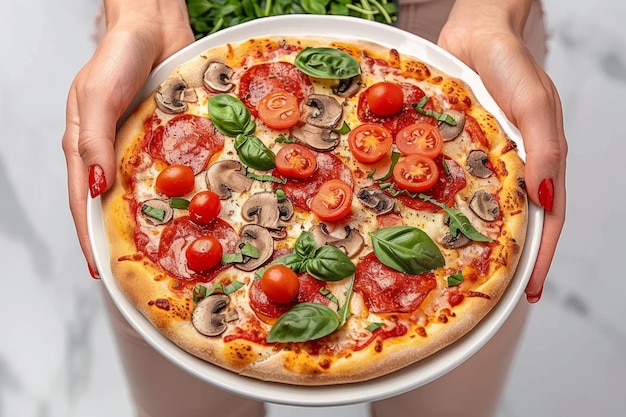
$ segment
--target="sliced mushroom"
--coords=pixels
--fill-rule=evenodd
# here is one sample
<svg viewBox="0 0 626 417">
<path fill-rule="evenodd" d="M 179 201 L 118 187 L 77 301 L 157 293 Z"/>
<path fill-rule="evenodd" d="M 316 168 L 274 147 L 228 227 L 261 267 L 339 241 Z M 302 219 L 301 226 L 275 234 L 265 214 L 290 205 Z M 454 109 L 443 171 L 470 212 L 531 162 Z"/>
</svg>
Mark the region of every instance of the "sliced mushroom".
<svg viewBox="0 0 626 417">
<path fill-rule="evenodd" d="M 159 86 L 155 94 L 155 101 L 158 108 L 162 111 L 168 114 L 176 114 L 181 113 L 187 110 L 187 102 L 197 102 L 197 96 L 193 88 L 188 88 L 186 83 L 182 79 L 174 78 L 169 78 Z"/>
<path fill-rule="evenodd" d="M 375 211 L 378 215 L 388 213 L 394 208 L 395 202 L 393 198 L 392 198 L 377 187 L 364 187 L 357 192 L 357 197 L 363 205 Z"/>
<path fill-rule="evenodd" d="M 477 190 L 471 198 L 469 205 L 473 212 L 482 219 L 486 221 L 493 221 L 498 218 L 500 211 L 498 201 L 489 193 L 484 190 Z"/>
<path fill-rule="evenodd" d="M 248 199 L 242 206 L 242 217 L 247 221 L 252 221 L 256 224 L 263 227 L 274 230 L 282 229 L 284 226 L 283 222 L 288 220 L 294 215 L 294 208 L 289 198 L 279 202 L 276 194 L 271 191 L 256 193 Z"/>
<path fill-rule="evenodd" d="M 489 160 L 487 155 L 484 151 L 480 150 L 474 150 L 469 153 L 466 162 L 466 171 L 472 175 L 479 178 L 487 178 L 491 176 L 493 172 L 486 164 Z"/>
<path fill-rule="evenodd" d="M 339 237 L 330 234 L 327 225 L 321 222 L 320 224 L 315 226 L 310 230 L 313 235 L 318 246 L 329 245 L 342 249 L 348 257 L 352 257 L 358 254 L 361 250 L 364 244 L 364 240 L 360 233 L 355 229 L 348 226 L 344 227 L 345 236 Z"/>
<path fill-rule="evenodd" d="M 254 180 L 246 176 L 247 172 L 246 168 L 239 162 L 234 160 L 222 160 L 213 164 L 207 169 L 206 176 L 206 180 L 208 188 L 218 194 L 220 199 L 224 200 L 231 197 L 233 191 L 240 193 L 249 189 Z"/>
<path fill-rule="evenodd" d="M 450 249 L 455 249 L 460 248 L 468 244 L 471 240 L 466 236 L 463 233 L 459 232 L 457 236 L 454 236 L 450 233 L 446 233 L 442 239 L 441 243 L 445 248 Z"/>
<path fill-rule="evenodd" d="M 151 199 L 143 202 L 141 206 L 141 212 L 144 219 L 151 225 L 156 226 L 168 223 L 173 218 L 174 210 L 170 207 L 168 202 L 160 199 Z"/>
<path fill-rule="evenodd" d="M 235 86 L 231 81 L 231 79 L 233 72 L 232 68 L 220 62 L 215 61 L 210 63 L 205 71 L 203 80 L 206 88 L 213 92 L 221 93 L 230 91 Z"/>
<path fill-rule="evenodd" d="M 460 135 L 464 128 L 465 122 L 465 113 L 455 110 L 449 110 L 444 113 L 449 115 L 453 118 L 456 123 L 455 125 L 451 125 L 443 121 L 439 123 L 438 127 L 443 137 L 444 141 L 450 141 L 454 139 Z"/>
<path fill-rule="evenodd" d="M 321 151 L 328 151 L 334 149 L 339 144 L 340 138 L 340 134 L 329 129 L 326 129 L 313 126 L 309 124 L 302 125 L 304 126 L 294 128 L 291 133 L 291 137 L 298 141 L 303 143 L 316 150 Z"/>
<path fill-rule="evenodd" d="M 343 114 L 343 109 L 341 104 L 333 97 L 321 94 L 311 94 L 302 105 L 302 120 L 311 125 L 321 128 L 330 129 L 336 127 Z"/>
<path fill-rule="evenodd" d="M 274 241 L 269 231 L 263 227 L 256 225 L 247 225 L 242 228 L 241 237 L 237 244 L 237 248 L 241 248 L 246 244 L 250 244 L 256 248 L 259 252 L 259 256 L 257 258 L 253 258 L 244 256 L 244 262 L 235 264 L 238 269 L 245 271 L 251 271 L 256 269 L 262 265 L 272 256 L 274 248 Z"/>
<path fill-rule="evenodd" d="M 192 314 L 192 325 L 202 334 L 208 336 L 216 336 L 224 332 L 228 326 L 227 322 L 236 320 L 238 317 L 237 311 L 233 309 L 228 310 L 229 296 L 225 294 L 213 294 L 203 299 L 196 304 Z"/>
<path fill-rule="evenodd" d="M 339 80 L 337 85 L 332 87 L 331 89 L 334 94 L 339 96 L 343 98 L 348 98 L 354 96 L 358 92 L 362 85 L 361 79 L 360 75 L 358 75 L 347 79 L 343 79 Z"/>
</svg>

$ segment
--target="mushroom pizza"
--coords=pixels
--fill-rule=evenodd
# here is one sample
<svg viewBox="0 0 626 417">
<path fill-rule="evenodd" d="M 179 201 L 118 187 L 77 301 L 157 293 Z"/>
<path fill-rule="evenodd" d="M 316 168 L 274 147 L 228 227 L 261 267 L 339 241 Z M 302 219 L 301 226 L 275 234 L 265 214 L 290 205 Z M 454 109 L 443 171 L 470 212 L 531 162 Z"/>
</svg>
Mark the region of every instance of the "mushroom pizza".
<svg viewBox="0 0 626 417">
<path fill-rule="evenodd" d="M 264 380 L 303 385 L 338 384 L 373 379 L 416 363 L 465 336 L 497 304 L 512 278 L 524 244 L 527 222 L 527 198 L 523 181 L 523 161 L 495 117 L 483 108 L 465 83 L 416 58 L 370 42 L 274 36 L 217 46 L 178 66 L 120 127 L 116 142 L 118 173 L 113 188 L 103 196 L 102 207 L 113 275 L 126 296 L 165 336 L 189 353 L 233 372 Z"/>
</svg>

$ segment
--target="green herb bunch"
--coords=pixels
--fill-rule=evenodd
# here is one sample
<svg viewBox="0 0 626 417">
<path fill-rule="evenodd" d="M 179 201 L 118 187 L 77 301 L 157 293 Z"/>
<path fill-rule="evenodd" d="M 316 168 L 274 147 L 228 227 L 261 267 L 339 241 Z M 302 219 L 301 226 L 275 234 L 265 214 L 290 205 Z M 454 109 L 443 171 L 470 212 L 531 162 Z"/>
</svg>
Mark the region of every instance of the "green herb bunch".
<svg viewBox="0 0 626 417">
<path fill-rule="evenodd" d="M 390 0 L 262 0 L 186 0 L 192 28 L 197 39 L 204 37 L 221 29 L 262 17 L 291 14 L 308 14 L 353 16 L 389 24 L 393 24 L 397 19 L 398 7 L 395 1 Z"/>
</svg>

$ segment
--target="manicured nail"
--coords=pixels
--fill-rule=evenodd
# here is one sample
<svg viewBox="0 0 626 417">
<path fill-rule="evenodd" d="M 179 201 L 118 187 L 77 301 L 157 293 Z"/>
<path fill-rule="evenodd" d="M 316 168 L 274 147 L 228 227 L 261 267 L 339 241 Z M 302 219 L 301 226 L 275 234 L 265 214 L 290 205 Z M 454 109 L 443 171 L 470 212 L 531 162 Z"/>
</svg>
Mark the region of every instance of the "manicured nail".
<svg viewBox="0 0 626 417">
<path fill-rule="evenodd" d="M 94 198 L 98 196 L 103 192 L 106 187 L 106 180 L 103 169 L 98 165 L 93 165 L 89 167 L 89 184 L 91 197 Z"/>
<path fill-rule="evenodd" d="M 88 269 L 90 274 L 93 279 L 100 279 L 99 272 L 98 274 L 97 270 L 94 270 L 89 263 L 87 263 Z"/>
<path fill-rule="evenodd" d="M 538 293 L 532 295 L 528 294 L 527 295 L 527 300 L 528 302 L 533 304 L 538 302 L 541 299 L 544 287 L 542 286 Z"/>
<path fill-rule="evenodd" d="M 554 191 L 554 185 L 552 179 L 544 179 L 540 184 L 538 192 L 539 198 L 540 203 L 543 208 L 548 211 L 552 211 L 553 207 Z"/>
</svg>

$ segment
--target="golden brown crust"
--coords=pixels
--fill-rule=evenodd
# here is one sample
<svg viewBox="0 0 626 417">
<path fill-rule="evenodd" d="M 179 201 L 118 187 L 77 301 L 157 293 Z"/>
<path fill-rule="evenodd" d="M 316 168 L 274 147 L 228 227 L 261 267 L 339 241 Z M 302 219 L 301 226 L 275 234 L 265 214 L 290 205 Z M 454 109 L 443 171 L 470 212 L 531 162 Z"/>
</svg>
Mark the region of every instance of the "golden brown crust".
<svg viewBox="0 0 626 417">
<path fill-rule="evenodd" d="M 329 385 L 369 380 L 415 364 L 457 341 L 473 329 L 497 304 L 513 278 L 524 244 L 528 219 L 526 194 L 523 185 L 523 161 L 495 118 L 482 108 L 467 85 L 416 59 L 368 42 L 340 42 L 323 39 L 265 38 L 214 48 L 176 69 L 171 77 L 179 77 L 198 93 L 198 102 L 190 106 L 189 113 L 204 115 L 208 94 L 201 77 L 209 63 L 217 58 L 235 69 L 234 83 L 251 64 L 292 56 L 305 46 L 329 46 L 341 49 L 363 61 L 374 58 L 385 61 L 391 69 L 383 78 L 427 85 L 437 102 L 473 117 L 484 135 L 477 139 L 468 133 L 446 148 L 464 169 L 465 158 L 472 148 L 487 151 L 494 175 L 487 179 L 477 179 L 466 174 L 468 185 L 450 204 L 469 216 L 473 225 L 495 240 L 488 243 L 476 243 L 457 249 L 441 248 L 448 264 L 434 273 L 437 285 L 414 312 L 378 313 L 367 310 L 362 294 L 355 294 L 351 304 L 352 315 L 343 327 L 320 341 L 297 343 L 267 343 L 263 340 L 274 320 L 256 313 L 250 305 L 250 294 L 254 273 L 228 270 L 213 281 L 225 285 L 235 281 L 243 282 L 244 288 L 230 296 L 230 307 L 237 312 L 237 320 L 230 323 L 227 331 L 219 336 L 207 337 L 198 332 L 192 324 L 194 282 L 170 277 L 152 257 L 138 249 L 135 239 L 139 230 L 157 243 L 147 244 L 144 250 L 158 250 L 158 241 L 162 228 L 140 224 L 140 200 L 151 195 L 156 175 L 167 163 L 149 157 L 150 136 L 156 128 L 165 124 L 174 117 L 160 112 L 151 96 L 131 115 L 118 132 L 116 148 L 119 171 L 112 189 L 102 198 L 105 232 L 109 242 L 112 274 L 129 301 L 168 338 L 189 353 L 217 366 L 258 379 L 300 385 Z M 482 221 L 467 208 L 472 194 L 482 187 L 491 191 L 499 203 L 500 217 L 494 222 Z M 412 210 L 398 203 L 397 214 L 410 224 L 422 221 L 438 245 L 445 231 L 445 214 L 406 214 Z M 458 271 L 463 269 L 464 283 L 448 288 L 446 278 Z M 344 112 L 356 120 L 357 98 L 345 99 Z M 227 146 L 210 160 L 232 159 L 233 149 Z M 376 217 L 359 213 L 354 220 L 369 222 L 373 231 Z M 384 322 L 381 334 L 366 329 L 366 325 Z M 298 220 L 316 224 L 311 214 L 298 212 Z M 346 283 L 330 287 L 335 295 L 345 294 Z M 366 242 L 366 249 L 352 261 L 359 263 L 371 247 Z M 365 83 L 381 76 L 372 68 Z M 318 80 L 315 89 L 329 88 Z M 236 218 L 228 218 L 229 224 L 238 224 Z M 289 248 L 289 240 L 277 245 Z M 340 148 L 334 152 L 346 159 Z M 197 175 L 196 184 L 204 183 Z M 354 173 L 365 168 L 358 166 Z M 358 344 L 365 346 L 355 351 Z"/>
</svg>

